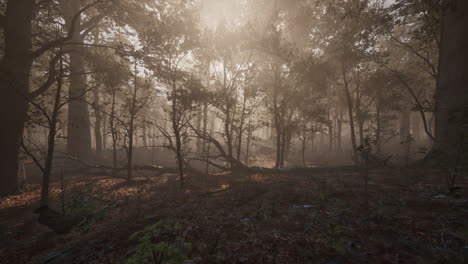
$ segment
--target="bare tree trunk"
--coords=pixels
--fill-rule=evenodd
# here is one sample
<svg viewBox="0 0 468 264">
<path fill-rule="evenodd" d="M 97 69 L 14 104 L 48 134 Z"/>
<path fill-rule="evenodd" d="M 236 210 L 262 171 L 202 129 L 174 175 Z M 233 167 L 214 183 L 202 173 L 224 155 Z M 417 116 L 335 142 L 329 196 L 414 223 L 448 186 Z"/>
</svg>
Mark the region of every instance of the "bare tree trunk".
<svg viewBox="0 0 468 264">
<path fill-rule="evenodd" d="M 102 158 L 102 149 L 103 147 L 101 130 L 102 122 L 102 116 L 100 110 L 99 111 L 100 105 L 100 100 L 99 89 L 95 89 L 93 93 L 94 95 L 93 108 L 94 106 L 95 112 L 94 110 L 95 116 L 95 124 L 94 129 L 96 148 L 96 158 L 99 160 L 103 159 Z"/>
<path fill-rule="evenodd" d="M 24 123 L 26 119 L 28 106 L 27 100 L 23 97 L 29 92 L 29 78 L 32 62 L 29 56 L 31 49 L 31 23 L 35 1 L 31 0 L 16 0 L 12 1 L 8 1 L 4 18 L 5 24 L 3 31 L 3 36 L 5 45 L 3 58 L 0 65 L 0 124 L 2 124 L 0 131 L 0 148 L 2 152 L 0 160 L 0 196 L 15 194 L 18 190 L 18 163 L 19 147 L 24 128 Z"/>
<path fill-rule="evenodd" d="M 196 141 L 196 153 L 199 154 L 203 152 L 202 147 L 202 142 L 199 136 L 198 138 L 197 136 Z M 196 124 L 196 128 L 199 132 L 201 130 L 202 122 L 202 116 L 200 115 L 197 116 Z"/>
<path fill-rule="evenodd" d="M 252 134 L 251 117 L 249 116 L 248 130 L 247 133 L 246 151 L 245 163 L 247 167 L 249 166 L 250 150 L 250 143 Z"/>
<path fill-rule="evenodd" d="M 133 153 L 135 128 L 134 125 L 136 113 L 136 104 L 138 87 L 137 80 L 137 61 L 135 58 L 134 71 L 134 87 L 132 97 L 132 104 L 130 110 L 130 122 L 128 130 L 128 138 L 129 142 L 127 153 L 127 180 L 130 180 L 132 176 L 133 168 Z"/>
<path fill-rule="evenodd" d="M 359 132 L 360 145 L 364 145 L 364 121 L 362 117 L 361 113 L 357 114 L 357 120 L 358 124 Z M 361 111 L 359 109 L 358 111 L 359 113 Z"/>
<path fill-rule="evenodd" d="M 118 138 L 116 125 L 115 122 L 115 115 L 116 97 L 116 93 L 115 88 L 112 88 L 112 97 L 111 110 L 109 122 L 109 126 L 111 134 L 112 140 L 113 161 L 113 165 L 114 171 L 117 167 L 117 142 Z"/>
<path fill-rule="evenodd" d="M 337 151 L 341 151 L 342 147 L 342 134 L 343 116 L 343 112 L 341 108 L 338 112 L 337 125 L 336 143 L 337 147 Z"/>
<path fill-rule="evenodd" d="M 411 133 L 415 142 L 419 143 L 420 141 L 421 136 L 420 121 L 419 117 L 417 115 L 413 115 L 411 118 L 411 129 L 412 133 Z"/>
<path fill-rule="evenodd" d="M 103 151 L 106 151 L 107 147 L 107 115 L 103 114 L 105 115 L 102 115 L 102 145 Z M 104 96 L 104 102 L 106 98 Z"/>
<path fill-rule="evenodd" d="M 452 156 L 456 156 L 460 148 L 462 138 L 468 135 L 468 60 L 468 1 L 464 0 L 451 0 L 452 5 L 446 10 L 442 19 L 441 42 L 441 49 L 439 58 L 439 81 L 436 93 L 435 134 L 435 142 L 434 149 L 440 152 L 444 155 Z M 464 146 L 464 151 L 468 146 Z"/>
<path fill-rule="evenodd" d="M 303 136 L 301 140 L 301 154 L 303 167 L 306 167 L 305 155 L 306 149 L 306 141 L 307 143 L 306 133 L 303 132 Z"/>
<path fill-rule="evenodd" d="M 203 133 L 205 134 L 207 133 L 208 119 L 208 103 L 205 103 L 203 107 Z M 203 153 L 206 153 L 207 149 L 207 142 L 204 138 L 202 141 L 202 149 Z"/>
<path fill-rule="evenodd" d="M 238 127 L 238 131 L 237 154 L 237 160 L 240 160 L 241 158 L 242 145 L 242 141 L 244 130 L 244 126 L 246 115 L 245 110 L 246 112 L 246 107 L 247 99 L 245 91 L 244 94 L 242 109 L 241 112 L 239 128 Z"/>
<path fill-rule="evenodd" d="M 176 142 L 175 150 L 176 154 L 178 169 L 180 181 L 180 186 L 183 187 L 184 185 L 184 163 L 182 151 L 181 130 L 183 127 L 180 126 L 181 116 L 178 116 L 178 111 L 177 106 L 178 102 L 177 85 L 175 77 L 173 77 L 172 84 L 172 107 L 171 120 L 172 128 Z"/>
<path fill-rule="evenodd" d="M 280 77 L 279 66 L 274 64 L 273 68 L 275 77 L 274 76 L 273 93 L 273 108 L 274 120 L 274 124 L 276 131 L 276 159 L 275 168 L 281 168 L 282 160 L 282 156 L 283 152 L 282 147 L 283 128 L 283 124 L 281 120 L 280 111 L 279 107 L 278 106 L 278 97 Z"/>
<path fill-rule="evenodd" d="M 435 113 L 430 113 L 430 116 L 428 124 L 428 130 L 432 132 L 433 134 L 434 132 L 434 125 L 435 119 L 434 121 L 435 117 L 434 119 L 435 115 Z M 428 141 L 431 141 L 432 143 L 432 140 L 430 136 L 426 134 L 428 139 Z"/>
<path fill-rule="evenodd" d="M 406 142 L 411 133 L 410 132 L 411 118 L 411 113 L 409 109 L 407 108 L 406 108 L 402 110 L 400 118 L 400 141 L 402 142 Z"/>
<path fill-rule="evenodd" d="M 130 119 L 130 124 L 128 132 L 128 141 L 127 160 L 127 180 L 129 180 L 132 178 L 133 166 L 133 147 L 134 138 L 133 140 L 134 130 L 134 116 L 132 113 Z"/>
<path fill-rule="evenodd" d="M 376 107 L 376 144 L 377 152 L 379 152 L 379 154 L 382 150 L 382 144 L 381 135 L 382 131 L 381 114 L 381 91 L 380 87 L 377 87 L 377 95 L 375 107 Z"/>
<path fill-rule="evenodd" d="M 82 46 L 80 45 L 83 41 L 81 35 L 81 15 L 78 16 L 74 24 L 72 25 L 73 18 L 81 11 L 81 1 L 77 0 L 63 1 L 62 6 L 66 23 L 68 28 L 75 27 L 71 42 L 77 43 L 69 47 L 70 63 L 70 72 L 71 70 L 69 93 L 69 98 L 80 98 L 80 100 L 74 100 L 69 103 L 68 108 L 68 126 L 67 149 L 68 153 L 77 158 L 83 160 L 88 160 L 91 152 L 91 127 L 88 106 L 86 102 L 86 88 L 84 72 L 84 62 L 81 52 Z"/>
<path fill-rule="evenodd" d="M 48 205 L 49 199 L 49 188 L 50 178 L 52 171 L 53 161 L 54 155 L 55 143 L 57 128 L 57 124 L 59 113 L 62 88 L 62 84 L 63 64 L 61 58 L 60 63 L 60 76 L 58 77 L 56 93 L 55 98 L 52 115 L 50 119 L 49 127 L 48 144 L 44 170 L 43 175 L 43 181 L 41 189 L 41 205 Z"/>
<path fill-rule="evenodd" d="M 144 121 L 143 124 L 144 122 L 142 129 L 142 136 L 143 146 L 146 147 L 148 146 L 147 133 L 146 123 Z"/>
<path fill-rule="evenodd" d="M 327 125 L 329 137 L 329 153 L 331 153 L 333 149 L 333 137 L 334 139 L 333 123 L 330 117 L 330 111 L 328 114 L 328 123 Z"/>
<path fill-rule="evenodd" d="M 355 131 L 354 119 L 353 108 L 353 103 L 351 95 L 349 88 L 348 80 L 345 67 L 345 62 L 343 62 L 342 68 L 342 72 L 344 83 L 345 94 L 347 102 L 349 119 L 350 125 L 350 133 L 352 148 L 353 157 L 355 157 L 357 153 L 357 147 Z"/>
</svg>

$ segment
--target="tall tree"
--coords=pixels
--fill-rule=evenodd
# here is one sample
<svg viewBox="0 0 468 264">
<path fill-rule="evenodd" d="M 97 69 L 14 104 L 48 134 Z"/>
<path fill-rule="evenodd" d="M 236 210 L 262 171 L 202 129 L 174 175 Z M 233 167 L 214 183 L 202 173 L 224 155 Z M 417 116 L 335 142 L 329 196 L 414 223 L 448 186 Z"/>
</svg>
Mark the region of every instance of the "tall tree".
<svg viewBox="0 0 468 264">
<path fill-rule="evenodd" d="M 451 156 L 459 155 L 461 146 L 463 146 L 463 151 L 467 151 L 468 119 L 468 28 L 468 2 L 464 0 L 452 0 L 446 2 L 443 10 L 441 31 L 439 81 L 436 93 L 435 134 L 435 150 L 440 151 L 444 154 Z"/>
<path fill-rule="evenodd" d="M 27 113 L 28 102 L 25 97 L 29 91 L 29 76 L 32 64 L 31 53 L 32 44 L 31 41 L 31 30 L 33 14 L 33 9 L 35 4 L 35 0 L 11 0 L 7 3 L 5 15 L 1 17 L 1 25 L 3 29 L 5 45 L 3 58 L 0 65 L 0 87 L 1 91 L 0 100 L 0 123 L 3 124 L 0 130 L 0 148 L 2 149 L 0 161 L 0 167 L 2 171 L 0 178 L 0 195 L 6 195 L 14 193 L 18 190 L 17 174 L 18 168 L 18 150 L 20 141 L 22 136 Z"/>
<path fill-rule="evenodd" d="M 33 21 L 46 12 L 40 12 L 44 6 L 44 2 L 37 3 L 33 0 L 9 0 L 6 4 L 5 15 L 0 15 L 0 25 L 3 29 L 4 48 L 3 57 L 0 63 L 0 85 L 1 89 L 0 104 L 0 123 L 9 125 L 0 131 L 0 145 L 4 156 L 0 160 L 0 166 L 2 173 L 0 180 L 0 195 L 8 195 L 18 191 L 18 185 L 17 181 L 19 144 L 24 130 L 24 123 L 27 118 L 28 100 L 38 96 L 45 91 L 54 83 L 56 75 L 55 65 L 58 61 L 59 56 L 55 56 L 51 61 L 45 82 L 39 85 L 34 91 L 30 91 L 30 78 L 31 68 L 34 60 L 42 56 L 52 49 L 71 39 L 74 33 L 71 27 L 66 36 L 55 39 L 45 39 L 33 47 L 32 42 Z M 90 7 L 90 4 L 77 12 L 71 19 L 72 24 L 76 22 L 76 17 Z M 37 28 L 42 28 L 36 24 Z"/>
<path fill-rule="evenodd" d="M 88 160 L 91 153 L 91 125 L 88 106 L 86 99 L 86 78 L 84 64 L 84 60 L 82 53 L 84 39 L 89 32 L 88 28 L 92 28 L 99 20 L 101 16 L 94 17 L 83 23 L 80 12 L 82 5 L 80 0 L 62 0 L 60 3 L 66 26 L 69 30 L 73 28 L 73 32 L 68 50 L 70 58 L 70 66 L 71 70 L 69 94 L 70 97 L 82 97 L 82 100 L 76 100 L 70 103 L 68 107 L 67 151 L 71 155 L 79 159 Z"/>
</svg>

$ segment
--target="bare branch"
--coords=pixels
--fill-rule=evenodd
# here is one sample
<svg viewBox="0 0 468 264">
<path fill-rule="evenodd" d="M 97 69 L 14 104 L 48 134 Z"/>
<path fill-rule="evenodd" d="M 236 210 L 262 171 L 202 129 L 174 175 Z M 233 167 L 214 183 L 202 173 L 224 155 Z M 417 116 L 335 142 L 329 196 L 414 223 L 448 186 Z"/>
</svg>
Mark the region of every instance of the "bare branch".
<svg viewBox="0 0 468 264">
<path fill-rule="evenodd" d="M 57 71 L 56 70 L 56 64 L 62 55 L 63 54 L 59 53 L 58 54 L 54 56 L 50 62 L 49 67 L 48 77 L 46 81 L 36 90 L 32 92 L 29 93 L 29 98 L 33 99 L 43 93 L 47 90 L 48 90 L 51 85 L 55 82 L 56 78 Z"/>
<path fill-rule="evenodd" d="M 41 47 L 31 53 L 30 56 L 31 60 L 41 56 L 42 55 L 46 52 L 72 39 L 75 33 L 75 25 L 78 21 L 82 13 L 99 3 L 99 0 L 95 2 L 84 7 L 78 12 L 74 15 L 72 19 L 70 28 L 67 34 L 67 36 L 54 40 L 45 44 Z"/>
<path fill-rule="evenodd" d="M 431 62 L 429 58 L 428 58 L 423 55 L 413 47 L 410 45 L 406 43 L 405 43 L 392 35 L 391 34 L 391 38 L 400 45 L 410 52 L 411 52 L 418 57 L 424 61 L 430 69 L 431 75 L 436 81 L 438 77 L 438 72 L 435 65 Z"/>
<path fill-rule="evenodd" d="M 426 119 L 423 106 L 415 92 L 414 92 L 412 88 L 399 72 L 391 68 L 386 65 L 382 65 L 386 68 L 395 75 L 395 76 L 407 89 L 415 101 L 416 105 L 417 108 L 423 122 L 425 131 L 429 138 L 434 142 L 435 138 L 429 130 Z"/>
<path fill-rule="evenodd" d="M 80 38 L 83 39 L 89 34 L 105 16 L 105 14 L 100 14 L 91 18 L 87 21 L 82 24 L 81 26 L 83 33 L 80 34 Z"/>
<path fill-rule="evenodd" d="M 31 153 L 31 152 L 25 145 L 23 139 L 21 139 L 20 143 L 22 148 L 27 155 L 32 158 L 37 167 L 41 170 L 42 173 L 45 173 L 45 169 L 35 155 Z"/>
</svg>

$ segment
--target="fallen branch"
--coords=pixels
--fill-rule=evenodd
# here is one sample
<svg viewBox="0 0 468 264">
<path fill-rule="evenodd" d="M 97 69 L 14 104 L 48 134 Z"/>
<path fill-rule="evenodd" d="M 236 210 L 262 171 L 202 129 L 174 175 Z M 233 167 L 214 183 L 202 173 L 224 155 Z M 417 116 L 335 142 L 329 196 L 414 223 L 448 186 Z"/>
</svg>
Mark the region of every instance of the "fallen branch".
<svg viewBox="0 0 468 264">
<path fill-rule="evenodd" d="M 224 189 L 220 189 L 216 190 L 203 193 L 198 195 L 198 197 L 208 196 L 211 195 L 216 194 L 230 190 L 230 188 L 226 188 Z"/>
</svg>

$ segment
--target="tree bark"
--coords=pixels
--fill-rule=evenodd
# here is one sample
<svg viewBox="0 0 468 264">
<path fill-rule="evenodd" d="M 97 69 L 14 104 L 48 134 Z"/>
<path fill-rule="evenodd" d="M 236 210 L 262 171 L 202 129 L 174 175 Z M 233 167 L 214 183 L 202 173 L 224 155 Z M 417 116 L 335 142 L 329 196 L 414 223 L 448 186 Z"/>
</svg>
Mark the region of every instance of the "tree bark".
<svg viewBox="0 0 468 264">
<path fill-rule="evenodd" d="M 415 113 L 411 118 L 411 133 L 415 142 L 419 143 L 421 138 L 420 120 L 420 116 L 419 118 Z"/>
<path fill-rule="evenodd" d="M 86 99 L 86 87 L 84 73 L 84 61 L 81 52 L 82 47 L 80 44 L 83 42 L 81 36 L 81 16 L 80 14 L 73 25 L 72 23 L 73 17 L 81 11 L 81 1 L 77 0 L 68 0 L 62 2 L 62 7 L 64 14 L 67 27 L 75 27 L 71 41 L 74 44 L 69 46 L 70 64 L 70 70 L 71 74 L 70 79 L 69 98 L 80 98 L 70 102 L 68 108 L 68 126 L 67 149 L 69 154 L 81 160 L 89 160 L 91 152 L 91 128 L 88 105 L 85 101 Z"/>
<path fill-rule="evenodd" d="M 377 152 L 380 153 L 382 149 L 382 124 L 381 115 L 382 109 L 381 100 L 382 94 L 381 96 L 381 91 L 380 87 L 377 87 L 376 104 L 375 103 L 376 111 L 376 144 Z"/>
<path fill-rule="evenodd" d="M 462 138 L 468 134 L 468 66 L 468 2 L 465 0 L 451 0 L 451 7 L 446 10 L 442 19 L 441 38 L 441 48 L 439 62 L 439 82 L 436 93 L 435 134 L 435 140 L 434 149 L 444 155 L 455 156 L 459 150 Z M 464 147 L 466 151 L 466 144 Z"/>
<path fill-rule="evenodd" d="M 341 152 L 342 146 L 342 135 L 343 117 L 343 112 L 341 108 L 338 110 L 337 119 L 337 124 L 336 143 L 336 150 L 340 152 Z"/>
<path fill-rule="evenodd" d="M 406 108 L 402 110 L 400 117 L 400 142 L 406 142 L 411 134 L 410 128 L 411 126 L 411 113 L 410 109 L 406 107 Z"/>
<path fill-rule="evenodd" d="M 60 64 L 60 76 L 57 82 L 57 86 L 53 110 L 49 125 L 49 130 L 46 159 L 45 164 L 43 176 L 43 181 L 41 191 L 41 205 L 49 205 L 49 188 L 51 173 L 52 175 L 55 144 L 57 130 L 56 128 L 59 115 L 61 95 L 62 91 L 62 85 L 63 65 L 62 58 Z"/>
<path fill-rule="evenodd" d="M 7 2 L 5 16 L 3 34 L 5 43 L 4 56 L 0 65 L 0 124 L 2 124 L 0 131 L 0 147 L 1 151 L 0 164 L 1 173 L 0 178 L 0 196 L 15 194 L 18 190 L 18 158 L 20 141 L 22 137 L 27 114 L 28 104 L 25 97 L 29 90 L 29 78 L 32 62 L 30 57 L 31 49 L 31 23 L 35 1 L 31 0 L 11 0 Z"/>
<path fill-rule="evenodd" d="M 349 89 L 349 85 L 346 71 L 345 67 L 345 63 L 343 61 L 342 69 L 342 73 L 344 82 L 344 86 L 345 94 L 347 102 L 348 110 L 348 114 L 350 125 L 350 135 L 352 147 L 352 154 L 354 158 L 357 153 L 357 147 L 355 129 L 354 121 L 353 106 L 353 102 L 351 94 Z"/>
<path fill-rule="evenodd" d="M 93 93 L 94 93 L 94 99 L 93 104 L 95 111 L 94 110 L 95 116 L 95 121 L 94 132 L 95 136 L 96 152 L 96 158 L 101 161 L 102 157 L 103 144 L 102 140 L 103 140 L 101 131 L 102 123 L 102 118 L 101 111 L 97 110 L 95 110 L 100 108 L 100 100 L 99 89 L 95 89 Z"/>
<path fill-rule="evenodd" d="M 112 94 L 111 111 L 109 119 L 109 128 L 111 133 L 112 141 L 113 161 L 113 166 L 114 170 L 117 169 L 117 140 L 118 142 L 117 128 L 115 122 L 115 117 L 116 97 L 116 92 L 115 88 L 112 88 Z"/>
</svg>

